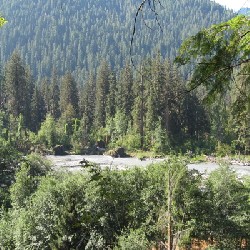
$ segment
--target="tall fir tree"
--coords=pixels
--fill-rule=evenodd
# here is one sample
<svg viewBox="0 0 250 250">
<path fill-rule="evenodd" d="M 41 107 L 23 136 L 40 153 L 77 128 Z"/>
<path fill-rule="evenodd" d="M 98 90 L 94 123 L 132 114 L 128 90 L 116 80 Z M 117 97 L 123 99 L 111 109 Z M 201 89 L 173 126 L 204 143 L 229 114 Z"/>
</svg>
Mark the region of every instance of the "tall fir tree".
<svg viewBox="0 0 250 250">
<path fill-rule="evenodd" d="M 145 128 L 146 104 L 145 106 L 145 104 L 148 96 L 148 91 L 147 84 L 148 86 L 148 81 L 150 78 L 150 67 L 151 63 L 150 61 L 148 62 L 143 62 L 143 63 L 140 68 L 140 71 L 138 71 L 138 74 L 135 79 L 133 86 L 133 93 L 135 97 L 134 99 L 132 115 L 133 119 L 133 127 L 135 132 L 139 134 L 140 134 L 140 146 L 143 150 L 144 146 Z"/>
<path fill-rule="evenodd" d="M 131 117 L 131 113 L 133 105 L 133 99 L 134 99 L 132 90 L 133 88 L 133 75 L 131 67 L 129 64 L 126 64 L 124 68 L 121 71 L 118 87 L 117 102 L 117 107 L 120 111 L 124 112 L 126 116 L 130 119 Z"/>
<path fill-rule="evenodd" d="M 53 69 L 51 78 L 50 91 L 50 102 L 49 109 L 52 116 L 56 119 L 58 119 L 60 116 L 60 91 L 58 83 L 58 77 L 55 69 Z"/>
<path fill-rule="evenodd" d="M 96 93 L 95 118 L 94 122 L 95 124 L 95 128 L 98 129 L 101 127 L 105 127 L 106 117 L 106 113 L 107 97 L 109 93 L 109 81 L 110 69 L 106 61 L 103 61 L 99 67 L 98 69 L 96 83 Z"/>
<path fill-rule="evenodd" d="M 67 115 L 70 117 L 74 118 L 78 117 L 79 107 L 79 101 L 78 90 L 76 82 L 71 73 L 67 73 L 67 74 L 63 76 L 61 84 L 60 95 L 60 108 L 62 115 L 68 113 Z"/>
<path fill-rule="evenodd" d="M 198 141 L 200 138 L 204 139 L 203 136 L 204 134 L 209 132 L 209 127 L 210 127 L 207 113 L 203 106 L 202 107 L 201 102 L 195 94 L 196 93 L 187 93 L 184 98 L 181 111 L 182 127 L 183 135 L 185 132 L 185 137 L 190 140 Z"/>
<path fill-rule="evenodd" d="M 34 84 L 34 80 L 31 71 L 29 67 L 26 67 L 26 71 L 25 69 L 26 75 L 26 95 L 25 102 L 24 117 L 24 123 L 26 127 L 31 128 L 31 121 L 32 123 L 31 116 L 31 111 L 30 113 L 31 107 L 32 98 L 33 94 L 35 85 Z"/>
<path fill-rule="evenodd" d="M 42 96 L 41 92 L 38 86 L 35 86 L 32 98 L 31 105 L 31 129 L 32 131 L 37 132 L 40 127 L 41 122 L 45 119 L 46 113 L 45 105 L 44 100 Z"/>
<path fill-rule="evenodd" d="M 41 80 L 41 93 L 43 97 L 44 101 L 45 109 L 46 109 L 46 113 L 49 113 L 50 111 L 50 104 L 51 100 L 50 89 L 50 82 L 48 78 L 46 77 Z"/>
<path fill-rule="evenodd" d="M 116 100 L 117 94 L 117 82 L 115 72 L 111 71 L 109 77 L 109 92 L 107 97 L 106 114 L 106 120 L 112 118 L 110 119 L 114 118 L 116 111 L 117 104 Z"/>
<path fill-rule="evenodd" d="M 175 66 L 171 65 L 170 68 L 170 83 L 169 81 L 170 86 L 169 86 L 167 94 L 168 94 L 168 101 L 169 123 L 169 134 L 171 135 L 172 141 L 176 144 L 181 143 L 182 139 L 183 140 L 184 136 L 182 132 L 182 121 L 181 119 L 182 105 L 185 92 L 184 82 L 182 78 L 181 79 L 180 74 L 178 70 Z"/>
<path fill-rule="evenodd" d="M 31 79 L 31 75 L 26 69 L 24 64 L 18 51 L 15 51 L 6 65 L 5 78 L 5 83 L 7 102 L 7 111 L 15 117 L 17 117 L 21 114 L 24 116 L 25 124 L 27 124 L 29 120 L 26 114 L 29 114 L 30 102 L 31 101 L 30 97 L 32 80 Z"/>
<path fill-rule="evenodd" d="M 90 133 L 93 128 L 94 119 L 95 111 L 95 96 L 96 84 L 94 74 L 91 72 L 89 75 L 85 85 L 83 87 L 81 98 L 81 102 L 82 108 L 81 106 L 82 112 L 82 126 L 84 127 L 83 130 L 88 134 Z"/>
</svg>

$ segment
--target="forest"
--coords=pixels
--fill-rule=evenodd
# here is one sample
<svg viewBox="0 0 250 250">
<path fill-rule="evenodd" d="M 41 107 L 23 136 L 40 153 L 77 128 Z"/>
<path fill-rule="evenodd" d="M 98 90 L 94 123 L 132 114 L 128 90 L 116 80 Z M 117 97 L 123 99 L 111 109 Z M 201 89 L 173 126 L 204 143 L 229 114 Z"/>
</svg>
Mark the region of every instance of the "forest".
<svg viewBox="0 0 250 250">
<path fill-rule="evenodd" d="M 1 14 L 8 20 L 8 24 L 2 27 L 0 31 L 0 59 L 2 63 L 6 63 L 17 47 L 25 64 L 30 66 L 34 78 L 40 82 L 43 77 L 50 77 L 52 67 L 56 68 L 58 74 L 61 76 L 70 70 L 79 83 L 83 84 L 87 77 L 86 72 L 95 72 L 102 60 L 107 61 L 113 69 L 118 70 L 130 60 L 130 44 L 136 10 L 140 0 L 126 0 L 122 1 L 116 0 L 76 0 L 72 1 L 68 0 L 37 0 L 31 3 L 24 0 L 13 1 L 1 0 Z M 202 29 L 229 19 L 233 16 L 233 12 L 225 9 L 221 6 L 209 0 L 190 0 L 178 1 L 164 0 L 163 6 L 158 6 L 157 11 L 162 32 L 152 13 L 146 7 L 143 17 L 138 19 L 136 26 L 136 35 L 133 42 L 132 57 L 137 65 L 146 57 L 150 57 L 159 51 L 163 57 L 171 60 L 175 58 L 178 49 L 184 39 Z"/>
<path fill-rule="evenodd" d="M 181 75 L 175 64 L 163 59 L 159 54 L 152 58 L 145 59 L 141 65 L 141 71 L 135 73 L 129 63 L 117 73 L 113 70 L 108 62 L 103 60 L 96 73 L 89 72 L 87 80 L 81 87 L 69 71 L 60 78 L 54 68 L 49 78 L 44 78 L 39 86 L 34 82 L 29 66 L 25 65 L 19 53 L 15 51 L 7 63 L 2 73 L 1 84 L 1 112 L 0 123 L 2 140 L 9 143 L 22 152 L 53 153 L 53 148 L 59 145 L 63 146 L 64 150 L 76 154 L 93 154 L 96 143 L 101 141 L 104 149 L 111 150 L 118 147 L 124 147 L 128 152 L 145 151 L 150 151 L 160 155 L 175 153 L 214 154 L 218 156 L 235 155 L 249 155 L 249 129 L 248 96 L 246 91 L 246 100 L 242 94 L 245 89 L 246 78 L 239 75 L 228 91 L 208 105 L 203 101 L 206 100 L 207 90 L 201 86 L 195 91 L 188 92 L 186 87 L 187 83 Z"/>
<path fill-rule="evenodd" d="M 169 249 L 188 249 L 233 250 L 250 248 L 250 176 L 239 177 L 222 158 L 249 159 L 250 147 L 249 31 L 250 21 L 248 16 L 237 15 L 213 2 L 197 0 L 172 2 L 166 1 L 167 6 L 159 14 L 159 22 L 152 6 L 143 8 L 145 16 L 137 16 L 132 44 L 131 34 L 138 3 L 125 0 L 122 4 L 117 0 L 88 2 L 76 0 L 72 2 L 47 0 L 28 3 L 22 0 L 14 2 L 4 1 L 0 12 L 7 20 L 0 18 L 1 69 L 0 74 L 0 249 L 130 249 L 134 250 Z M 124 149 L 127 155 L 165 157 L 166 161 L 143 168 L 136 167 L 126 170 L 113 170 L 88 162 L 81 171 L 71 172 L 55 171 L 52 164 L 43 156 L 47 154 L 97 154 L 104 153 L 115 157 L 118 148 Z M 216 158 L 220 167 L 207 175 L 187 168 L 187 164 L 196 159 L 211 155 Z M 169 31 L 168 35 L 158 32 L 163 27 Z"/>
<path fill-rule="evenodd" d="M 80 172 L 61 172 L 51 171 L 48 163 L 38 155 L 31 154 L 23 159 L 11 148 L 1 148 L 1 156 L 4 155 L 5 162 L 1 162 L 1 167 L 5 166 L 8 172 L 1 172 L 1 202 L 2 207 L 0 215 L 0 249 L 128 249 L 137 250 L 160 249 L 174 249 L 177 245 L 183 249 L 225 249 L 229 250 L 242 249 L 249 249 L 250 232 L 249 228 L 249 195 L 250 181 L 249 177 L 239 180 L 236 174 L 226 166 L 221 167 L 213 172 L 205 179 L 196 171 L 186 170 L 186 159 L 178 157 L 173 157 L 166 162 L 144 168 L 132 168 L 128 170 L 102 170 L 97 166 L 93 165 Z M 14 176 L 11 172 L 19 161 L 20 165 Z M 167 248 L 167 243 L 171 242 L 171 248 Z M 171 235 L 167 232 L 171 226 Z M 7 189 L 12 180 L 12 185 Z"/>
</svg>

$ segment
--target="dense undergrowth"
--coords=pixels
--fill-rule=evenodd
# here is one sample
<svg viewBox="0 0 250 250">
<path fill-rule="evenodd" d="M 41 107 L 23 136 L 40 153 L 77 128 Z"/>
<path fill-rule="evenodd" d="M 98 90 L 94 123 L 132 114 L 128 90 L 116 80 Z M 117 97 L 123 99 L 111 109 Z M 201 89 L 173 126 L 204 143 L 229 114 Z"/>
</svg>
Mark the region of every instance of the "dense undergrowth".
<svg viewBox="0 0 250 250">
<path fill-rule="evenodd" d="M 215 249 L 241 249 L 243 240 L 250 240 L 249 221 L 249 198 L 250 178 L 238 180 L 236 174 L 226 166 L 222 166 L 217 170 L 212 172 L 206 180 L 197 171 L 189 171 L 186 166 L 187 160 L 182 157 L 171 157 L 163 163 L 149 166 L 147 169 L 135 168 L 123 171 L 115 170 L 102 170 L 96 165 L 91 165 L 81 171 L 73 173 L 51 171 L 49 163 L 39 156 L 34 154 L 24 157 L 19 157 L 9 148 L 9 157 L 1 147 L 1 167 L 5 166 L 6 170 L 15 169 L 15 171 L 1 171 L 1 180 L 12 180 L 7 183 L 1 182 L 0 244 L 0 249 L 150 249 L 166 243 L 168 238 L 167 231 L 170 218 L 172 225 L 172 238 L 177 244 L 186 248 L 191 246 L 192 239 L 209 241 Z M 212 244 L 210 238 L 214 239 Z"/>
</svg>

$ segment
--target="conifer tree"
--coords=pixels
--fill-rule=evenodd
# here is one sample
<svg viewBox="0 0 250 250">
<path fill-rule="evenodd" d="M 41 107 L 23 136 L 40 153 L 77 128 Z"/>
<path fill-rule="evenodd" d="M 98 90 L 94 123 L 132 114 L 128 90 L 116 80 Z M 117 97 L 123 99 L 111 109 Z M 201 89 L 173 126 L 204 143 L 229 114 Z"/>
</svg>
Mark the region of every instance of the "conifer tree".
<svg viewBox="0 0 250 250">
<path fill-rule="evenodd" d="M 150 78 L 147 85 L 147 90 L 146 111 L 146 125 L 149 130 L 154 130 L 154 128 L 159 116 L 160 117 L 164 118 L 165 112 L 166 114 L 167 105 L 169 97 L 169 84 L 167 76 L 169 73 L 165 67 L 165 63 L 161 62 L 161 58 L 158 54 L 156 58 L 152 60 L 152 64 L 150 68 Z"/>
<path fill-rule="evenodd" d="M 106 114 L 106 119 L 113 118 L 114 118 L 116 110 L 117 104 L 116 106 L 117 88 L 117 82 L 115 73 L 112 71 L 111 70 L 109 77 L 109 92 L 107 97 Z"/>
<path fill-rule="evenodd" d="M 45 109 L 46 109 L 46 113 L 49 113 L 50 111 L 50 104 L 51 100 L 50 89 L 50 83 L 48 78 L 46 77 L 42 79 L 41 84 L 41 93 L 43 97 L 44 101 Z"/>
<path fill-rule="evenodd" d="M 25 102 L 24 117 L 24 123 L 26 127 L 31 128 L 31 106 L 32 98 L 34 90 L 34 80 L 31 71 L 29 67 L 26 67 L 25 71 L 26 79 L 26 91 L 25 96 L 26 94 Z"/>
<path fill-rule="evenodd" d="M 121 73 L 118 87 L 117 104 L 117 108 L 125 113 L 125 115 L 129 118 L 131 117 L 131 113 L 133 104 L 133 94 L 132 90 L 133 86 L 133 76 L 131 66 L 128 64 L 126 64 L 125 68 L 121 70 Z"/>
<path fill-rule="evenodd" d="M 145 103 L 147 99 L 147 88 L 146 84 L 148 79 L 150 79 L 149 66 L 144 63 L 141 67 L 138 75 L 133 85 L 133 90 L 135 98 L 134 99 L 132 115 L 133 119 L 133 125 L 135 132 L 140 134 L 140 140 L 141 148 L 145 147 L 144 146 L 145 118 L 146 111 L 145 107 Z"/>
<path fill-rule="evenodd" d="M 30 87 L 31 83 L 30 76 L 27 72 L 18 51 L 15 51 L 12 55 L 6 66 L 5 80 L 5 84 L 7 100 L 7 106 L 8 112 L 12 114 L 17 118 L 20 114 L 27 115 L 29 107 L 28 103 L 31 89 Z M 27 120 L 25 116 L 25 124 Z"/>
<path fill-rule="evenodd" d="M 190 139 L 198 141 L 204 134 L 205 132 L 209 132 L 209 122 L 208 118 L 207 113 L 201 104 L 197 96 L 194 94 L 187 93 L 185 96 L 182 107 L 181 111 L 182 111 L 181 117 L 182 121 L 182 129 L 184 133 L 185 131 L 185 136 Z"/>
<path fill-rule="evenodd" d="M 183 139 L 182 128 L 181 114 L 182 110 L 182 104 L 185 92 L 185 90 L 182 78 L 181 79 L 180 74 L 175 66 L 171 65 L 173 66 L 170 66 L 170 85 L 168 89 L 168 102 L 169 122 L 169 133 L 174 141 L 179 144 L 181 139 Z"/>
<path fill-rule="evenodd" d="M 95 124 L 95 128 L 105 127 L 106 115 L 105 109 L 106 109 L 107 102 L 107 98 L 109 91 L 109 81 L 110 69 L 107 63 L 108 62 L 103 61 L 98 69 L 96 83 L 96 95 L 95 100 L 96 98 L 95 113 L 95 118 L 94 122 Z"/>
<path fill-rule="evenodd" d="M 52 116 L 56 119 L 58 119 L 60 115 L 60 92 L 58 82 L 58 77 L 55 69 L 53 69 L 51 78 L 50 93 L 50 107 L 49 109 Z"/>
<path fill-rule="evenodd" d="M 31 106 L 31 130 L 35 132 L 39 130 L 40 124 L 44 119 L 46 115 L 44 100 L 38 87 L 39 86 L 35 86 L 34 92 L 32 97 Z"/>
<path fill-rule="evenodd" d="M 95 79 L 93 73 L 90 73 L 85 85 L 84 84 L 83 89 L 81 97 L 81 101 L 82 107 L 81 106 L 82 112 L 82 126 L 84 126 L 84 130 L 86 133 L 90 133 L 90 132 L 93 127 L 94 118 L 95 112 L 95 96 L 96 84 Z"/>
<path fill-rule="evenodd" d="M 72 73 L 67 73 L 67 74 L 63 76 L 61 85 L 60 94 L 60 109 L 62 114 L 67 111 L 69 111 L 73 114 L 71 114 L 72 118 L 76 118 L 78 116 L 79 108 L 79 101 L 77 85 L 75 80 L 71 74 Z"/>
</svg>

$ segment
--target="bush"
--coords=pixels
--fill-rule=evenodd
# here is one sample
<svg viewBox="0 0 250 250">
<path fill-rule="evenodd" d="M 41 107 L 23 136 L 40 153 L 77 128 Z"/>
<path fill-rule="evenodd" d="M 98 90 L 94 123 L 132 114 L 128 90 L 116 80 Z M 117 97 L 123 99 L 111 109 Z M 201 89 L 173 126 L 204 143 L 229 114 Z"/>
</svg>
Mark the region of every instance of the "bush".
<svg viewBox="0 0 250 250">
<path fill-rule="evenodd" d="M 117 246 L 116 245 L 115 250 L 146 250 L 150 249 L 150 242 L 147 240 L 145 232 L 141 229 L 137 229 L 135 230 L 131 230 L 128 232 L 123 233 L 120 237 L 119 235 Z"/>
<path fill-rule="evenodd" d="M 215 150 L 216 150 L 216 155 L 219 156 L 223 157 L 229 155 L 230 155 L 232 150 L 230 145 L 219 142 L 218 142 L 217 146 Z"/>
</svg>

